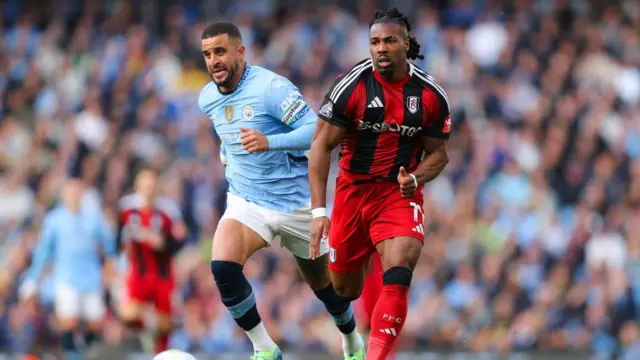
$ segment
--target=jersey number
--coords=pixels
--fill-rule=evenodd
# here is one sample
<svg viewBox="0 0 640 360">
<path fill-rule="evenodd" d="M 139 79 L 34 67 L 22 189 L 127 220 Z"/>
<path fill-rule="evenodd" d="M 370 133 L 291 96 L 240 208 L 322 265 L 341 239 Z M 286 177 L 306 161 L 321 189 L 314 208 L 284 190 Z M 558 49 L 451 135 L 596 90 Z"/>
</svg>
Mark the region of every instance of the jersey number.
<svg viewBox="0 0 640 360">
<path fill-rule="evenodd" d="M 419 217 L 418 216 L 419 214 L 423 216 L 421 217 L 424 218 L 424 216 L 422 206 L 414 202 L 410 202 L 410 204 L 413 208 L 414 221 L 417 222 L 419 221 Z"/>
</svg>

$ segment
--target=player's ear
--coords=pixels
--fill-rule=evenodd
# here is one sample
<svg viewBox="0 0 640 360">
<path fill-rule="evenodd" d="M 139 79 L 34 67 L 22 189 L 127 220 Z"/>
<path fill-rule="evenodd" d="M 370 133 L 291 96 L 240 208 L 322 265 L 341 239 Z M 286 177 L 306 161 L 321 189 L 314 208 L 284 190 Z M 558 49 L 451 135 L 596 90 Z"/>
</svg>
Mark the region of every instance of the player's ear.
<svg viewBox="0 0 640 360">
<path fill-rule="evenodd" d="M 244 57 L 246 49 L 244 45 L 240 43 L 237 48 L 237 53 L 239 57 Z"/>
</svg>

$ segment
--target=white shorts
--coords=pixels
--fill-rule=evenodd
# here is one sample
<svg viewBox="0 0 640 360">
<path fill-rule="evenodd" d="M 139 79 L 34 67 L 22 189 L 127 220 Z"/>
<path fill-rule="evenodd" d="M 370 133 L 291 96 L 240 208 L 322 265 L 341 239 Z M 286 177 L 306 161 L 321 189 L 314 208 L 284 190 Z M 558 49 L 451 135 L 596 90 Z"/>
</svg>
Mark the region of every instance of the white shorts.
<svg viewBox="0 0 640 360">
<path fill-rule="evenodd" d="M 309 255 L 309 243 L 312 223 L 311 206 L 307 204 L 291 213 L 280 212 L 264 208 L 254 203 L 251 203 L 238 196 L 228 193 L 227 198 L 227 207 L 222 219 L 228 218 L 236 220 L 240 222 L 260 235 L 269 246 L 276 236 L 280 236 L 281 242 L 281 246 L 286 248 L 297 257 L 304 259 L 308 259 Z M 320 247 L 320 254 L 323 255 L 329 252 L 328 241 L 322 240 Z"/>
<path fill-rule="evenodd" d="M 55 313 L 60 318 L 72 318 L 80 320 L 97 321 L 102 320 L 105 315 L 106 311 L 103 295 L 101 291 L 82 293 L 67 284 L 60 283 L 55 286 Z"/>
</svg>

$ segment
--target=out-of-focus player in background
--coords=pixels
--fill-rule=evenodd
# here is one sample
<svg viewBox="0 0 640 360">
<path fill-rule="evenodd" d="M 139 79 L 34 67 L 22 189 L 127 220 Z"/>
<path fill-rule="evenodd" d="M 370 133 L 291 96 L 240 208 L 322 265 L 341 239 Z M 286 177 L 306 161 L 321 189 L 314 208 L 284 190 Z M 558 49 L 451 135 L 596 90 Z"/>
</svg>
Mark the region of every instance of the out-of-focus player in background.
<svg viewBox="0 0 640 360">
<path fill-rule="evenodd" d="M 169 336 L 173 328 L 172 315 L 172 302 L 174 287 L 174 278 L 172 266 L 172 258 L 180 249 L 184 243 L 186 231 L 178 205 L 169 198 L 158 196 L 158 174 L 150 169 L 144 169 L 138 173 L 135 179 L 135 193 L 122 198 L 119 203 L 120 209 L 117 242 L 117 248 L 126 254 L 127 267 L 124 292 L 119 302 L 119 316 L 130 329 L 141 330 L 144 326 L 144 313 L 148 304 L 155 306 L 155 328 L 154 351 L 158 353 L 167 350 Z"/>
<path fill-rule="evenodd" d="M 303 151 L 309 149 L 316 122 L 315 114 L 305 102 L 299 91 L 289 80 L 263 68 L 246 64 L 244 59 L 245 51 L 239 29 L 231 23 L 216 23 L 205 29 L 202 35 L 202 51 L 212 80 L 200 94 L 199 105 L 212 121 L 223 145 L 226 177 L 230 185 L 226 208 L 213 239 L 211 269 L 224 304 L 253 343 L 255 360 L 274 360 L 282 358 L 280 350 L 267 332 L 258 313 L 252 288 L 242 272 L 247 259 L 256 251 L 268 245 L 279 235 L 283 246 L 293 253 L 303 278 L 326 307 L 343 336 L 342 342 L 345 359 L 364 359 L 364 347 L 362 339 L 357 332 L 350 302 L 337 295 L 330 281 L 326 256 L 328 248 L 326 243 L 319 245 L 319 258 L 309 260 L 309 242 L 312 217 L 308 179 L 308 161 Z"/>
<path fill-rule="evenodd" d="M 62 188 L 62 203 L 50 211 L 46 216 L 42 225 L 41 236 L 34 253 L 33 260 L 25 281 L 20 289 L 20 295 L 23 301 L 30 301 L 38 291 L 38 284 L 45 268 L 49 263 L 53 261 L 53 276 L 55 291 L 55 312 L 62 334 L 62 345 L 65 359 L 80 359 L 80 351 L 75 341 L 75 333 L 78 329 L 80 321 L 86 321 L 85 346 L 90 346 L 98 337 L 102 330 L 102 321 L 106 311 L 103 295 L 103 275 L 102 254 L 105 258 L 107 266 L 113 269 L 115 265 L 115 243 L 112 229 L 107 224 L 101 212 L 97 210 L 89 210 L 81 207 L 81 200 L 84 190 L 84 184 L 79 180 L 71 179 Z"/>
<path fill-rule="evenodd" d="M 393 8 L 385 12 L 377 12 L 370 26 L 370 58 L 359 63 L 336 80 L 326 96 L 319 113 L 320 121 L 315 131 L 310 158 L 310 180 L 314 213 L 311 250 L 314 258 L 323 237 L 329 237 L 331 279 L 339 294 L 350 299 L 357 299 L 362 291 L 365 264 L 376 249 L 382 258 L 384 287 L 372 313 L 371 330 L 366 359 L 379 360 L 388 357 L 406 319 L 408 295 L 413 270 L 419 258 L 424 239 L 422 185 L 437 177 L 449 161 L 446 146 L 450 130 L 449 102 L 446 93 L 429 75 L 408 61 L 419 56 L 419 46 L 414 38 L 409 37 L 410 25 L 406 17 Z M 326 188 L 332 150 L 341 143 L 342 147 L 341 170 L 338 177 L 331 226 L 326 214 Z"/>
</svg>

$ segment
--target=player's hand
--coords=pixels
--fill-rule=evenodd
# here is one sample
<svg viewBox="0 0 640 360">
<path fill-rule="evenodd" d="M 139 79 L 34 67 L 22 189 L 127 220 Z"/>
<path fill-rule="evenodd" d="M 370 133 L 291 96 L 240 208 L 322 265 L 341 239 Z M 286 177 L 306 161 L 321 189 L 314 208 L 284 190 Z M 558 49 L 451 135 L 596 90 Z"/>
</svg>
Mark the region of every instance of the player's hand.
<svg viewBox="0 0 640 360">
<path fill-rule="evenodd" d="M 312 220 L 312 229 L 310 241 L 309 252 L 310 259 L 314 260 L 320 256 L 320 246 L 322 241 L 327 238 L 329 234 L 330 222 L 329 217 L 319 217 Z"/>
<path fill-rule="evenodd" d="M 161 250 L 165 247 L 165 242 L 163 237 L 160 233 L 148 230 L 149 229 L 141 229 L 140 234 L 141 238 L 147 243 L 155 250 Z"/>
<path fill-rule="evenodd" d="M 407 173 L 404 167 L 400 167 L 399 173 L 397 179 L 400 186 L 400 190 L 403 197 L 406 198 L 413 197 L 416 191 L 416 183 L 414 177 Z"/>
<path fill-rule="evenodd" d="M 247 151 L 251 153 L 258 152 L 265 152 L 269 150 L 269 146 L 268 139 L 261 132 L 241 127 L 240 129 L 242 133 L 240 138 L 243 148 Z"/>
</svg>

